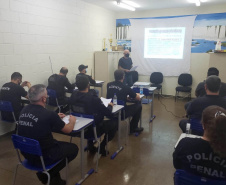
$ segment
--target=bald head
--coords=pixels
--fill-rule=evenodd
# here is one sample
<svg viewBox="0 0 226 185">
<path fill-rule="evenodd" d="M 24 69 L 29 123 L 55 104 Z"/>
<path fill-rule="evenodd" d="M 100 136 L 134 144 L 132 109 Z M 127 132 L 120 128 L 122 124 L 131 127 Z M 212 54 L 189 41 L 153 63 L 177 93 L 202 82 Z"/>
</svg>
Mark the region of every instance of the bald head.
<svg viewBox="0 0 226 185">
<path fill-rule="evenodd" d="M 129 57 L 130 52 L 128 51 L 130 50 L 124 50 L 123 55 L 124 53 L 124 57 Z"/>
<path fill-rule="evenodd" d="M 66 76 L 68 72 L 68 69 L 66 67 L 62 67 L 60 71 L 60 73 Z"/>
</svg>

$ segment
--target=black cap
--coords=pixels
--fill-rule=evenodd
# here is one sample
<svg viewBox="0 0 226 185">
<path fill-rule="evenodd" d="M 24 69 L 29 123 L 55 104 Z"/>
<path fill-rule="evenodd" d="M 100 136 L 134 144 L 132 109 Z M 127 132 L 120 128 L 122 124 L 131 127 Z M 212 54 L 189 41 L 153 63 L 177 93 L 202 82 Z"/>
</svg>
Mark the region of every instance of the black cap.
<svg viewBox="0 0 226 185">
<path fill-rule="evenodd" d="M 86 66 L 82 64 L 82 66 L 81 64 L 78 68 L 79 71 L 83 71 L 81 70 L 88 68 L 88 65 Z"/>
</svg>

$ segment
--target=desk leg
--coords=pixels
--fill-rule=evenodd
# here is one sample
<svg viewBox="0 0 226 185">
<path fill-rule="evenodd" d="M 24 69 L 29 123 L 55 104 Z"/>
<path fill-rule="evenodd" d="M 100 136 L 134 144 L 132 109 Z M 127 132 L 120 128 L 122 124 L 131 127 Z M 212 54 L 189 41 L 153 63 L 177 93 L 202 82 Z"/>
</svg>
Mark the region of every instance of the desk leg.
<svg viewBox="0 0 226 185">
<path fill-rule="evenodd" d="M 81 165 L 80 163 L 81 167 L 81 179 L 85 178 L 84 177 L 84 165 L 83 167 L 84 163 L 84 129 L 82 129 L 81 134 L 80 146 L 81 148 Z"/>
<path fill-rule="evenodd" d="M 94 169 L 90 169 L 85 175 L 84 172 L 84 129 L 82 129 L 81 134 L 80 142 L 81 158 L 81 165 L 80 163 L 81 167 L 81 180 L 77 183 L 75 184 L 77 185 L 81 185 L 85 180 L 87 178 L 94 172 Z"/>
<path fill-rule="evenodd" d="M 152 96 L 151 109 L 151 115 L 150 122 L 152 122 L 155 118 L 157 116 L 153 115 L 154 101 L 154 91 L 152 91 Z"/>
<path fill-rule="evenodd" d="M 142 126 L 142 114 L 143 108 L 142 108 L 140 118 L 140 129 Z M 140 105 L 142 106 L 142 104 Z"/>
<path fill-rule="evenodd" d="M 114 159 L 121 150 L 123 150 L 123 147 L 121 145 L 121 140 L 120 142 L 121 137 L 120 139 L 121 135 L 121 109 L 118 114 L 118 149 L 111 157 L 111 159 Z"/>
</svg>

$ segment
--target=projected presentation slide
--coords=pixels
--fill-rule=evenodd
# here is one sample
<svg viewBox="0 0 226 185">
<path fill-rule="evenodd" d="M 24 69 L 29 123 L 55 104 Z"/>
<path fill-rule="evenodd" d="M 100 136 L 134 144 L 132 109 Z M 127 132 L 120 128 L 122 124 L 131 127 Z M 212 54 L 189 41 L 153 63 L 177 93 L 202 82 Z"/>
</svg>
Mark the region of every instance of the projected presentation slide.
<svg viewBox="0 0 226 185">
<path fill-rule="evenodd" d="M 183 57 L 184 43 L 185 31 L 185 27 L 169 27 L 167 28 L 145 28 L 144 43 L 144 58 L 161 58 L 178 59 L 182 59 Z"/>
</svg>

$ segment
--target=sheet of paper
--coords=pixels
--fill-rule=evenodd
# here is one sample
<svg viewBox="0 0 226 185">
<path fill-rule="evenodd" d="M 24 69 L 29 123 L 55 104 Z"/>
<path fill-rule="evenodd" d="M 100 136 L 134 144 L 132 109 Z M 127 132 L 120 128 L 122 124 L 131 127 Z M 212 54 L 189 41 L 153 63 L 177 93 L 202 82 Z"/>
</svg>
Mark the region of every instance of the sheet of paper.
<svg viewBox="0 0 226 185">
<path fill-rule="evenodd" d="M 132 85 L 137 86 L 149 86 L 150 84 L 150 82 L 136 82 Z"/>
<path fill-rule="evenodd" d="M 66 123 L 64 124 L 66 124 L 70 123 L 69 122 L 70 115 L 65 116 L 62 120 Z M 76 124 L 78 121 L 80 120 L 76 120 Z"/>
<path fill-rule="evenodd" d="M 104 81 L 96 80 L 95 79 L 96 83 L 104 83 Z"/>
<path fill-rule="evenodd" d="M 100 98 L 103 103 L 107 108 L 108 106 L 108 105 L 111 101 L 111 99 L 107 99 L 102 97 Z"/>
<path fill-rule="evenodd" d="M 131 68 L 130 71 L 135 71 L 138 66 L 135 66 Z"/>
</svg>

